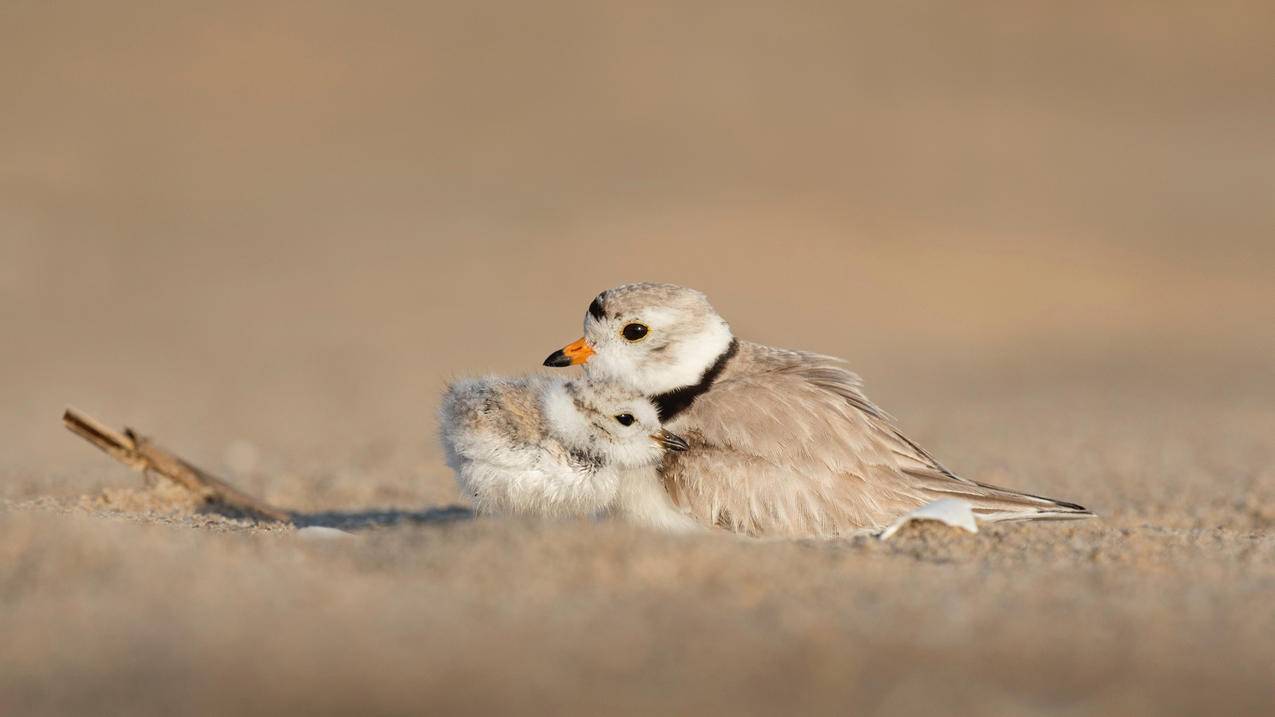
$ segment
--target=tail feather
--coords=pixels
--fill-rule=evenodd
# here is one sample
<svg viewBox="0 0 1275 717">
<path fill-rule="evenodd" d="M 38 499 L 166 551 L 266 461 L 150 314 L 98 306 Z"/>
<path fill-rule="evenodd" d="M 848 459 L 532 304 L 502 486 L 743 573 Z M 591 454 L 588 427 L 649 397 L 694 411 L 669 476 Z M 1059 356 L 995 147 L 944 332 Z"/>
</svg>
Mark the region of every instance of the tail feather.
<svg viewBox="0 0 1275 717">
<path fill-rule="evenodd" d="M 944 476 L 940 478 L 929 474 L 922 483 L 923 490 L 937 498 L 957 498 L 970 502 L 973 511 L 981 522 L 993 522 L 1033 520 L 1070 520 L 1096 517 L 1093 512 L 1078 504 L 998 487 L 965 479 L 953 480 Z"/>
</svg>

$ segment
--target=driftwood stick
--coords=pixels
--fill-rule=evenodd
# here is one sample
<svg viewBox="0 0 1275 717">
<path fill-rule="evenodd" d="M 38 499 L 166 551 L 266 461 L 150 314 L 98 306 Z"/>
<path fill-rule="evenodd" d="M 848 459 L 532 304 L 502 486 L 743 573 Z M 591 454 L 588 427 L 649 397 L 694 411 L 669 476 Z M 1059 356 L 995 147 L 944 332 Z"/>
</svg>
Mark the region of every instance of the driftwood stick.
<svg viewBox="0 0 1275 717">
<path fill-rule="evenodd" d="M 290 524 L 293 518 L 289 513 L 241 491 L 228 483 L 185 461 L 128 428 L 121 435 L 96 420 L 72 408 L 67 408 L 62 419 L 67 428 L 134 470 L 158 473 L 196 494 L 207 504 L 220 506 L 268 520 Z"/>
</svg>

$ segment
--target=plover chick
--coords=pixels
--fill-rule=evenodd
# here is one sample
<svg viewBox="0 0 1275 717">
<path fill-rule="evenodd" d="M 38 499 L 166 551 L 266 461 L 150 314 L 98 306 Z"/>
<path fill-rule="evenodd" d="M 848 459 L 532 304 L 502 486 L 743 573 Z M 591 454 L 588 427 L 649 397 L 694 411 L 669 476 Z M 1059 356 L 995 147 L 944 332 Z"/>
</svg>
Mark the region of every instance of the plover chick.
<svg viewBox="0 0 1275 717">
<path fill-rule="evenodd" d="M 629 284 L 602 292 L 591 302 L 584 320 L 584 337 L 549 356 L 544 365 L 556 367 L 581 364 L 590 380 L 618 382 L 651 398 L 664 425 L 689 440 L 690 450 L 666 457 L 659 474 L 671 502 L 703 524 L 757 536 L 828 537 L 878 530 L 909 511 L 936 500 L 955 497 L 969 502 L 981 521 L 1092 518 L 1092 514 L 1080 505 L 1000 488 L 959 477 L 899 430 L 891 418 L 864 395 L 860 380 L 840 359 L 738 340 L 702 293 L 673 284 Z"/>
<path fill-rule="evenodd" d="M 627 495 L 644 492 L 629 483 L 658 487 L 657 467 L 666 451 L 685 450 L 686 441 L 661 427 L 654 404 L 631 389 L 579 380 L 569 381 L 540 376 L 461 380 L 448 387 L 440 409 L 440 433 L 447 458 L 462 492 L 473 501 L 476 512 L 558 517 L 595 515 L 610 512 L 626 516 Z"/>
</svg>

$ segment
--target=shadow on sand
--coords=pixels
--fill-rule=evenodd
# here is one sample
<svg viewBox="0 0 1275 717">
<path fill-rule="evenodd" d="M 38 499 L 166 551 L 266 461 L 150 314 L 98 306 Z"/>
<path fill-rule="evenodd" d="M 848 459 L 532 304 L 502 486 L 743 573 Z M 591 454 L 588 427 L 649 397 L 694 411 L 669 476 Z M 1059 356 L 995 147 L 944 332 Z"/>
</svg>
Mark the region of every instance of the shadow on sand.
<svg viewBox="0 0 1275 717">
<path fill-rule="evenodd" d="M 404 525 L 438 525 L 474 519 L 475 515 L 472 509 L 459 505 L 429 507 L 418 510 L 394 509 L 339 510 L 310 512 L 292 511 L 283 511 L 296 529 L 314 527 L 332 528 L 350 532 L 374 528 Z M 200 507 L 198 513 L 217 515 L 236 520 L 249 520 L 267 523 L 276 523 L 273 518 L 215 503 L 210 503 Z"/>
<path fill-rule="evenodd" d="M 351 511 L 330 511 L 307 513 L 296 512 L 292 514 L 294 524 L 298 528 L 313 527 L 326 527 L 349 531 L 380 527 L 403 525 L 435 525 L 473 519 L 474 515 L 472 510 L 463 506 L 453 505 L 427 508 L 417 511 L 396 509 Z"/>
</svg>

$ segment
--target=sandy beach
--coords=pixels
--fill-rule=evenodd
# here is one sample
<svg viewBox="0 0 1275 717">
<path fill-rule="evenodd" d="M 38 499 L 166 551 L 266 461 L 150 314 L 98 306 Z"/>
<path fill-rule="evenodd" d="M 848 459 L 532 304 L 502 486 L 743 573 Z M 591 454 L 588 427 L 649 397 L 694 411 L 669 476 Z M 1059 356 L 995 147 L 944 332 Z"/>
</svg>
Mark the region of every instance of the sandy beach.
<svg viewBox="0 0 1275 717">
<path fill-rule="evenodd" d="M 0 129 L 0 714 L 916 714 L 1271 714 L 1275 704 L 1275 144 L 1272 133 L 1275 15 L 1261 2 L 1208 10 L 1125 3 L 1056 7 L 997 4 L 720 9 L 575 5 L 473 7 L 226 4 L 202 14 L 159 4 L 11 3 L 0 23 L 0 96 L 15 98 Z M 742 338 L 845 357 L 908 434 L 963 476 L 1082 503 L 1101 517 L 1085 522 L 986 526 L 976 536 L 925 524 L 889 540 L 755 541 L 726 535 L 668 536 L 610 523 L 471 518 L 440 455 L 435 414 L 442 387 L 459 376 L 537 371 L 547 353 L 578 337 L 585 306 L 599 289 L 633 280 L 671 281 L 704 289 Z M 245 490 L 349 536 L 315 535 L 204 511 L 180 490 L 130 472 L 61 427 L 66 405 L 142 432 Z"/>
</svg>

